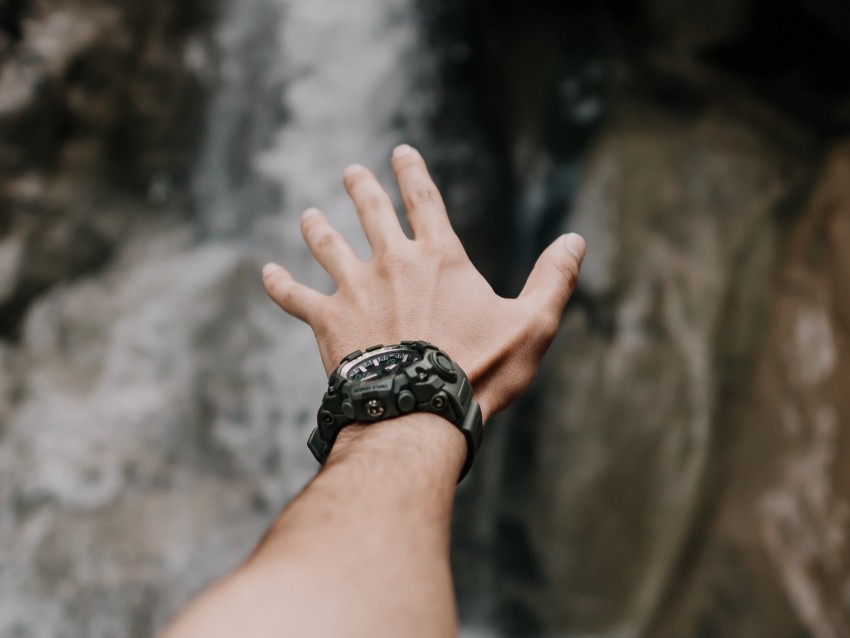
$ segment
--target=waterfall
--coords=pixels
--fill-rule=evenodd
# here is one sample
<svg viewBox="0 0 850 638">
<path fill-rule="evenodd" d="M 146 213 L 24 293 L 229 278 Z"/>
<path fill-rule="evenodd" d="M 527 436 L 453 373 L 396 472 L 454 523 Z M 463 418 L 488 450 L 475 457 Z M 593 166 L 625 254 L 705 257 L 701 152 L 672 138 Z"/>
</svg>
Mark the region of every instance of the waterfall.
<svg viewBox="0 0 850 638">
<path fill-rule="evenodd" d="M 390 149 L 414 131 L 394 124 L 428 107 L 415 85 L 427 66 L 410 0 L 249 1 L 232 2 L 217 30 L 219 60 L 219 86 L 211 101 L 206 136 L 194 178 L 198 216 L 139 225 L 106 272 L 50 291 L 29 310 L 20 344 L 0 356 L 11 377 L 20 379 L 19 399 L 10 410 L 0 451 L 0 497 L 5 515 L 0 522 L 0 636 L 145 635 L 161 625 L 203 585 L 241 561 L 286 500 L 295 494 L 317 469 L 305 446 L 325 379 L 311 331 L 273 306 L 263 293 L 258 270 L 266 260 L 278 260 L 307 284 L 329 292 L 330 281 L 310 257 L 297 229 L 300 211 L 311 204 L 321 207 L 364 257 L 367 246 L 341 183 L 341 168 L 354 161 L 369 165 L 388 186 Z"/>
</svg>

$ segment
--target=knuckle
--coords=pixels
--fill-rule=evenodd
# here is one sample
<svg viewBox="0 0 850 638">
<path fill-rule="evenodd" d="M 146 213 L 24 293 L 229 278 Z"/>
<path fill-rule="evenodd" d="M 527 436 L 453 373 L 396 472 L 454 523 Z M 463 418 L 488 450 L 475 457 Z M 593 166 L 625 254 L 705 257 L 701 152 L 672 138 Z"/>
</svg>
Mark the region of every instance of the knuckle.
<svg viewBox="0 0 850 638">
<path fill-rule="evenodd" d="M 311 241 L 315 250 L 319 252 L 325 252 L 332 248 L 336 240 L 336 235 L 331 231 L 325 230 L 317 232 Z"/>
<path fill-rule="evenodd" d="M 459 242 L 448 239 L 439 238 L 431 240 L 426 243 L 423 250 L 424 258 L 439 265 L 446 267 L 454 267 L 462 265 L 468 260 L 465 252 Z"/>
<path fill-rule="evenodd" d="M 556 334 L 560 326 L 561 320 L 561 313 L 550 308 L 539 309 L 531 315 L 532 329 L 534 333 L 548 345 Z"/>
<path fill-rule="evenodd" d="M 441 258 L 457 259 L 465 255 L 459 241 L 454 238 L 436 238 L 428 242 L 427 247 L 427 251 L 429 255 Z"/>
<path fill-rule="evenodd" d="M 386 203 L 386 197 L 381 193 L 370 190 L 370 192 L 364 194 L 360 202 L 364 210 L 373 211 L 382 209 Z"/>
<path fill-rule="evenodd" d="M 560 259 L 555 262 L 556 268 L 562 278 L 564 286 L 570 293 L 575 289 L 579 273 L 578 263 L 573 259 Z"/>
<path fill-rule="evenodd" d="M 275 273 L 269 277 L 266 287 L 269 294 L 275 301 L 284 306 L 290 305 L 296 297 L 295 287 L 291 279 L 281 273 Z"/>
<path fill-rule="evenodd" d="M 293 287 L 284 283 L 278 285 L 275 291 L 277 298 L 285 305 L 291 305 L 294 301 L 296 297 L 295 291 Z"/>
<path fill-rule="evenodd" d="M 560 327 L 561 319 L 561 313 L 553 311 L 548 312 L 544 313 L 543 312 L 541 329 L 544 336 L 551 340 L 555 335 Z"/>
<path fill-rule="evenodd" d="M 394 249 L 384 250 L 380 260 L 380 266 L 385 270 L 389 272 L 395 272 L 406 266 L 406 260 L 403 254 Z"/>
<path fill-rule="evenodd" d="M 346 183 L 352 198 L 360 209 L 369 210 L 382 208 L 390 201 L 388 196 L 382 187 L 371 174 L 365 171 L 362 171 L 347 179 Z"/>
<path fill-rule="evenodd" d="M 407 203 L 409 208 L 414 208 L 418 206 L 435 204 L 441 201 L 441 197 L 436 187 L 432 185 L 423 185 L 410 190 L 406 195 Z"/>
<path fill-rule="evenodd" d="M 306 220 L 301 222 L 301 230 L 303 236 L 307 242 L 312 242 L 317 234 L 318 227 L 314 220 Z"/>
<path fill-rule="evenodd" d="M 393 276 L 406 272 L 409 262 L 408 254 L 403 249 L 393 246 L 388 246 L 382 250 L 377 263 L 380 271 L 383 275 Z"/>
<path fill-rule="evenodd" d="M 323 312 L 317 312 L 311 319 L 311 325 L 316 332 L 320 334 L 332 332 L 334 327 L 340 324 L 332 318 L 329 312 L 325 311 Z"/>
</svg>

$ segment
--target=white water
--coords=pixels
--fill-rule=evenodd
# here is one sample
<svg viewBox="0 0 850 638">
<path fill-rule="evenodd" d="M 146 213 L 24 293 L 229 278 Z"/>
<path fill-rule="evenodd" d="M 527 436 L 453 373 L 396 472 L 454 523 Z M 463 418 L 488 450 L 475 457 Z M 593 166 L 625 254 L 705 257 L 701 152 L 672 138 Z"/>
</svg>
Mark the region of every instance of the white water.
<svg viewBox="0 0 850 638">
<path fill-rule="evenodd" d="M 138 229 L 107 273 L 53 290 L 31 308 L 20 347 L 0 352 L 7 378 L 20 379 L 19 400 L 0 382 L 0 415 L 6 428 L 0 451 L 0 510 L 13 513 L 0 521 L 0 637 L 123 636 L 147 607 L 154 606 L 157 627 L 198 588 L 245 556 L 277 510 L 317 469 L 305 446 L 324 379 L 311 332 L 276 309 L 262 292 L 258 269 L 269 258 L 283 263 L 305 283 L 327 290 L 330 282 L 311 259 L 298 234 L 298 216 L 304 207 L 318 204 L 364 255 L 367 249 L 338 177 L 344 164 L 355 161 L 371 166 L 387 184 L 390 149 L 407 134 L 391 126 L 395 115 L 424 109 L 412 87 L 427 65 L 409 0 L 238 0 L 219 29 L 218 40 L 224 58 L 220 90 L 212 102 L 208 132 L 197 179 L 198 201 L 204 210 L 201 226 L 168 224 Z M 232 166 L 248 161 L 247 174 L 234 176 Z M 283 203 L 279 210 L 268 206 L 279 188 Z M 187 52 L 194 64 L 204 67 L 196 49 Z M 237 135 L 240 123 L 249 122 L 248 134 Z"/>
</svg>

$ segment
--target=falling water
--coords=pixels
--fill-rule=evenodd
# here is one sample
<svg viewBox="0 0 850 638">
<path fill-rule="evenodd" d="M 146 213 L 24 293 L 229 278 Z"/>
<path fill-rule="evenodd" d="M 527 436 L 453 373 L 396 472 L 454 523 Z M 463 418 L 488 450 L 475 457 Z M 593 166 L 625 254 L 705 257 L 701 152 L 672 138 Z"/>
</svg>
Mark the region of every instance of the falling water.
<svg viewBox="0 0 850 638">
<path fill-rule="evenodd" d="M 30 310 L 19 349 L 2 355 L 11 373 L 22 380 L 20 398 L 10 416 L 0 454 L 0 494 L 7 517 L 0 520 L 0 636 L 80 636 L 149 635 L 205 583 L 241 560 L 285 501 L 316 471 L 305 445 L 324 376 L 310 330 L 274 308 L 261 289 L 259 267 L 269 258 L 282 262 L 303 282 L 327 291 L 330 282 L 311 259 L 298 234 L 298 213 L 308 205 L 320 205 L 362 254 L 369 254 L 340 181 L 341 167 L 355 161 L 371 166 L 386 184 L 390 149 L 412 132 L 392 123 L 427 107 L 415 85 L 428 67 L 409 0 L 234 1 L 218 30 L 220 88 L 211 101 L 208 128 L 195 180 L 199 221 L 140 226 L 104 274 L 51 291 Z"/>
</svg>

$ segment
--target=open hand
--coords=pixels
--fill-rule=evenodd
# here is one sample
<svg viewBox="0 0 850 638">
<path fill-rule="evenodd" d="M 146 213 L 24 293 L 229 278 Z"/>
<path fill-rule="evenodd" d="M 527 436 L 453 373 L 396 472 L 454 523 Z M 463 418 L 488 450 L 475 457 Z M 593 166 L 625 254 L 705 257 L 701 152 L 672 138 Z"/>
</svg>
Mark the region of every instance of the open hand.
<svg viewBox="0 0 850 638">
<path fill-rule="evenodd" d="M 309 249 L 339 288 L 329 297 L 295 281 L 285 269 L 276 264 L 267 264 L 262 271 L 266 292 L 286 312 L 308 323 L 314 331 L 326 371 L 330 373 L 347 353 L 378 344 L 391 344 L 406 340 L 425 340 L 443 349 L 466 372 L 471 381 L 485 420 L 517 399 L 531 384 L 543 355 L 555 336 L 564 308 L 575 287 L 585 248 L 584 240 L 576 233 L 559 237 L 541 254 L 518 299 L 501 298 L 471 263 L 449 221 L 446 208 L 419 152 L 405 144 L 395 149 L 392 161 L 414 238 L 406 238 L 389 197 L 370 171 L 356 164 L 345 169 L 343 178 L 373 252 L 371 259 L 363 261 L 319 209 L 308 209 L 301 218 L 301 229 Z"/>
</svg>

